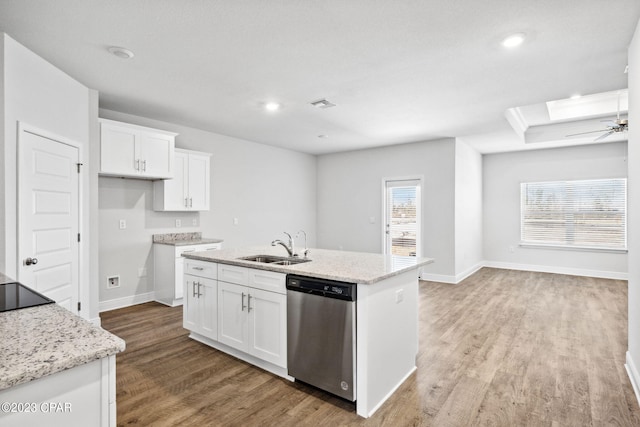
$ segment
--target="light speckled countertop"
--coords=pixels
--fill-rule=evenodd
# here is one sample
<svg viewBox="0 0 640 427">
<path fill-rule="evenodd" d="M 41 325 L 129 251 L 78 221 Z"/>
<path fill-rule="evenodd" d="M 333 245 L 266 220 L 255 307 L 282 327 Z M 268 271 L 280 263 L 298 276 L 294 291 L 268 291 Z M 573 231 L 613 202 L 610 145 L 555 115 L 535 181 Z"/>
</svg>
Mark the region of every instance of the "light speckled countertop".
<svg viewBox="0 0 640 427">
<path fill-rule="evenodd" d="M 55 304 L 49 304 L 40 306 L 4 312 L 0 313 L 0 390 L 5 389 L 118 353 L 125 350 L 125 342 L 118 337 Z M 14 281 L 4 275 L 1 275 L 2 283 Z"/>
<path fill-rule="evenodd" d="M 261 269 L 266 270 L 355 283 L 371 284 L 402 273 L 432 263 L 434 259 L 410 257 L 397 257 L 381 254 L 326 250 L 322 249 L 310 249 L 308 257 L 312 261 L 288 266 L 275 265 L 244 260 L 238 258 L 255 255 L 268 255 L 287 256 L 286 252 L 282 247 L 261 246 L 255 247 L 196 252 L 192 252 L 182 255 L 187 258 Z"/>
<path fill-rule="evenodd" d="M 224 240 L 213 238 L 204 238 L 201 236 L 201 232 L 190 232 L 186 233 L 178 233 L 156 234 L 153 235 L 153 243 L 176 246 L 181 246 L 203 244 L 221 243 Z"/>
</svg>

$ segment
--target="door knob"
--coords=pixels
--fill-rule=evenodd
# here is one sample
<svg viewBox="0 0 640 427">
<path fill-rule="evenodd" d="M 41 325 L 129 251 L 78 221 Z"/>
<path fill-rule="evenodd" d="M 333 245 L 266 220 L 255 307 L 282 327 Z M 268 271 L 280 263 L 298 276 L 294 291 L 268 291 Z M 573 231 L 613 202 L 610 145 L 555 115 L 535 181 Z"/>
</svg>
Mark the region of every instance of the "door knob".
<svg viewBox="0 0 640 427">
<path fill-rule="evenodd" d="M 38 263 L 38 259 L 37 258 L 33 258 L 29 257 L 24 261 L 25 265 L 34 265 Z"/>
</svg>

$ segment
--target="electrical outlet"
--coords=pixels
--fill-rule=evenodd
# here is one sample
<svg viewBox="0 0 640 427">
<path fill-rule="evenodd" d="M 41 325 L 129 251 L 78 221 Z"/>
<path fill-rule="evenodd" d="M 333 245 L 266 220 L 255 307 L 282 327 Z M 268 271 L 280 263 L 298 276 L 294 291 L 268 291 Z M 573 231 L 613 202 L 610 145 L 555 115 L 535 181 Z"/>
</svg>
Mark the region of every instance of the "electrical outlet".
<svg viewBox="0 0 640 427">
<path fill-rule="evenodd" d="M 138 277 L 146 277 L 147 275 L 147 269 L 143 267 L 139 268 L 138 269 Z"/>
<path fill-rule="evenodd" d="M 238 225 L 239 223 L 239 219 L 237 218 L 233 218 L 233 225 Z"/>
<path fill-rule="evenodd" d="M 124 219 L 120 219 L 119 222 L 119 229 L 124 230 L 122 229 L 126 229 L 126 220 Z"/>
<path fill-rule="evenodd" d="M 369 219 L 370 224 L 374 224 L 375 222 L 375 217 L 373 216 L 372 215 Z"/>
<path fill-rule="evenodd" d="M 182 227 L 181 226 L 181 221 L 180 219 L 176 219 L 175 222 L 175 226 L 178 228 Z"/>
<path fill-rule="evenodd" d="M 116 288 L 120 287 L 120 276 L 118 275 L 113 276 L 107 277 L 107 288 L 111 289 L 112 288 Z"/>
<path fill-rule="evenodd" d="M 513 246 L 509 246 L 509 248 L 508 248 L 510 253 L 514 253 L 515 251 L 515 247 Z"/>
<path fill-rule="evenodd" d="M 400 289 L 395 292 L 395 302 L 398 303 L 402 302 L 403 300 L 403 289 Z"/>
<path fill-rule="evenodd" d="M 197 226 L 197 219 L 192 219 L 192 226 Z"/>
</svg>

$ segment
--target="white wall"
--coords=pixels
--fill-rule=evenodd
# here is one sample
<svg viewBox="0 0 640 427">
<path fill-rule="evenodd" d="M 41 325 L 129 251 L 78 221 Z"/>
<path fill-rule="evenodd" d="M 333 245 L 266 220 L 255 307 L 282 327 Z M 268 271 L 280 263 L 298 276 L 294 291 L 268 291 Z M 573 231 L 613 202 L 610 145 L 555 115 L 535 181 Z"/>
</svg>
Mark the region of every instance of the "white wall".
<svg viewBox="0 0 640 427">
<path fill-rule="evenodd" d="M 126 300 L 151 292 L 153 287 L 152 235 L 160 233 L 201 231 L 204 237 L 224 238 L 224 248 L 252 245 L 269 245 L 272 240 L 285 237 L 283 231 L 294 233 L 303 228 L 308 233 L 310 248 L 316 245 L 316 160 L 314 156 L 268 146 L 196 129 L 107 110 L 100 110 L 100 117 L 171 131 L 179 133 L 176 142 L 176 147 L 212 153 L 211 164 L 211 211 L 191 213 L 153 212 L 153 185 L 151 181 L 102 177 L 99 178 L 100 292 L 101 303 L 122 298 Z M 120 275 L 121 288 L 106 289 L 106 276 Z M 138 278 L 138 268 L 147 268 L 147 277 Z M 127 220 L 127 230 L 119 230 L 119 219 Z M 182 220 L 183 228 L 174 227 L 177 218 Z M 233 225 L 233 218 L 238 218 L 239 224 Z M 198 226 L 190 225 L 194 219 Z"/>
<path fill-rule="evenodd" d="M 466 144 L 457 139 L 455 155 L 455 265 L 456 283 L 474 272 L 482 266 L 483 259 L 483 232 L 482 183 L 482 155 Z"/>
<path fill-rule="evenodd" d="M 640 21 L 629 49 L 629 72 L 628 76 L 629 88 L 629 118 L 630 122 L 629 131 L 628 196 L 628 204 L 629 224 L 628 233 L 629 259 L 636 261 L 629 263 L 628 292 L 628 343 L 627 364 L 637 397 L 640 397 L 638 387 L 640 383 L 640 377 L 638 371 L 640 360 L 640 261 L 640 212 L 640 127 L 634 126 L 633 123 L 640 123 Z"/>
<path fill-rule="evenodd" d="M 454 246 L 455 140 L 448 138 L 439 140 L 318 156 L 318 188 L 317 193 L 318 221 L 317 226 L 318 246 L 322 248 L 379 253 L 383 252 L 383 212 L 382 187 L 384 178 L 424 176 L 422 197 L 423 207 L 422 256 L 435 258 L 436 262 L 424 268 L 426 275 L 450 278 L 455 275 Z M 370 223 L 370 217 L 375 218 L 374 224 Z"/>
<path fill-rule="evenodd" d="M 15 41 L 5 34 L 2 34 L 3 56 L 3 104 L 2 162 L 0 163 L 3 195 L 3 205 L 0 213 L 4 235 L 0 237 L 0 269 L 11 277 L 17 277 L 17 256 L 16 252 L 17 234 L 16 202 L 17 198 L 17 122 L 20 121 L 59 136 L 75 141 L 81 146 L 83 163 L 89 165 L 90 142 L 89 131 L 89 119 L 91 112 L 91 91 L 86 87 Z M 87 309 L 96 305 L 90 303 L 91 274 L 87 263 L 82 263 L 80 276 L 81 292 L 81 300 L 84 308 L 80 315 L 93 320 L 98 314 Z M 82 232 L 85 237 L 89 239 L 91 196 L 89 182 L 90 167 L 83 169 L 81 179 L 84 184 L 82 196 L 82 210 L 84 214 Z M 89 243 L 83 240 L 81 247 L 81 257 L 85 260 L 90 260 Z"/>
<path fill-rule="evenodd" d="M 609 178 L 627 176 L 627 142 L 591 145 L 575 147 L 484 155 L 483 174 L 484 256 L 489 265 L 505 267 L 590 275 L 601 277 L 612 277 L 625 278 L 627 271 L 627 254 L 519 247 L 520 235 L 520 182 Z"/>
</svg>

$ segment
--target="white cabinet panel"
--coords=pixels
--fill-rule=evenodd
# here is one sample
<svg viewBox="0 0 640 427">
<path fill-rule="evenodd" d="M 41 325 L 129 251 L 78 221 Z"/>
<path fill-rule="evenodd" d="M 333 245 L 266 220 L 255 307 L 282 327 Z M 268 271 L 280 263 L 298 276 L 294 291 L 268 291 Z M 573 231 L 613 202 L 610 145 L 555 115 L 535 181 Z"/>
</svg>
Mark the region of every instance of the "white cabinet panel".
<svg viewBox="0 0 640 427">
<path fill-rule="evenodd" d="M 217 325 L 217 313 L 218 299 L 217 282 L 211 279 L 188 275 L 184 275 L 184 291 L 186 295 L 186 302 L 183 307 L 183 325 L 185 328 L 209 338 L 216 340 L 218 328 Z"/>
<path fill-rule="evenodd" d="M 189 274 L 201 277 L 207 277 L 215 280 L 217 276 L 217 264 L 209 262 L 194 260 L 188 260 L 182 257 L 182 253 L 198 251 L 215 250 L 221 249 L 222 243 L 199 244 L 184 246 L 176 246 L 157 243 L 153 245 L 154 249 L 154 288 L 155 300 L 163 304 L 170 306 L 176 306 L 183 303 L 183 278 L 184 274 Z"/>
<path fill-rule="evenodd" d="M 286 294 L 286 275 L 287 274 L 256 269 L 249 269 L 249 286 L 259 289 L 284 294 Z"/>
<path fill-rule="evenodd" d="M 222 343 L 245 352 L 249 351 L 248 336 L 248 325 L 247 310 L 248 288 L 246 287 L 224 282 L 218 282 L 218 340 Z"/>
<path fill-rule="evenodd" d="M 188 150 L 176 149 L 174 165 L 175 171 L 174 178 L 170 180 L 156 181 L 154 185 L 154 210 L 159 211 L 205 211 L 210 209 L 210 154 Z"/>
<path fill-rule="evenodd" d="M 286 295 L 250 288 L 249 292 L 250 296 L 249 301 L 249 353 L 262 359 L 282 367 L 286 367 L 287 354 L 286 341 Z"/>
<path fill-rule="evenodd" d="M 175 146 L 175 133 L 104 119 L 100 119 L 101 131 L 101 166 L 100 171 L 101 175 L 150 179 L 165 179 L 173 177 L 173 162 Z"/>
<path fill-rule="evenodd" d="M 218 280 L 224 281 L 229 283 L 233 283 L 243 285 L 248 285 L 249 269 L 245 267 L 234 266 L 225 264 L 218 264 Z"/>
</svg>

